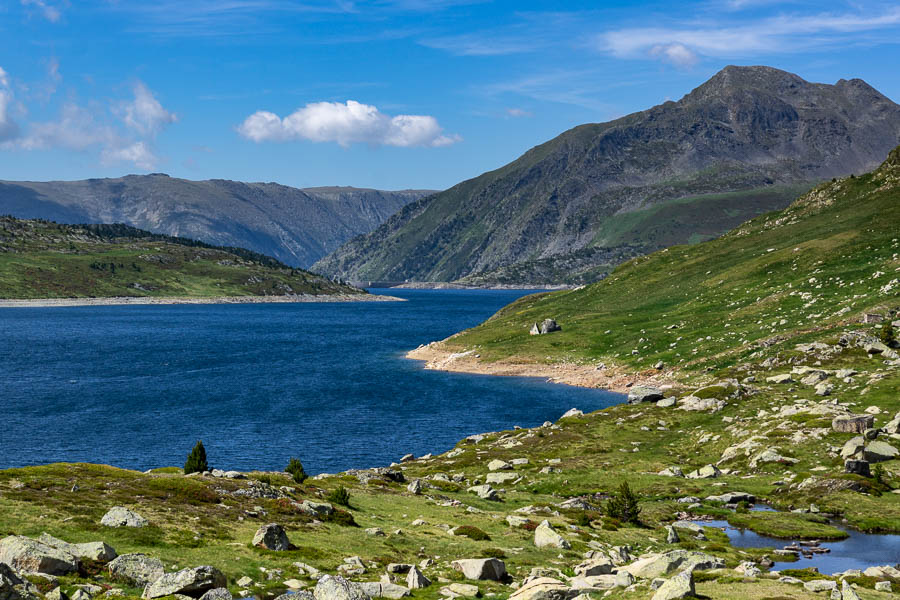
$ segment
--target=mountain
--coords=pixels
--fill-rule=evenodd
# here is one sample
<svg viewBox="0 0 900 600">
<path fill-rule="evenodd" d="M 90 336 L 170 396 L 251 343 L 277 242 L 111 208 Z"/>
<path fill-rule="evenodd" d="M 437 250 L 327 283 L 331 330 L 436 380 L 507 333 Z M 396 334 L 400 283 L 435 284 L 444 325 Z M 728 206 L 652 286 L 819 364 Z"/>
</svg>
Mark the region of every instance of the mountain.
<svg viewBox="0 0 900 600">
<path fill-rule="evenodd" d="M 793 198 L 825 179 L 871 170 L 900 140 L 900 107 L 860 79 L 842 80 L 833 85 L 810 83 L 795 75 L 771 67 L 728 67 L 675 103 L 671 101 L 610 122 L 578 126 L 529 151 L 510 164 L 409 204 L 371 233 L 355 238 L 313 266 L 316 271 L 351 280 L 496 282 L 501 283 L 594 281 L 623 260 L 668 246 L 711 239 L 760 213 L 786 207 Z"/>
<path fill-rule="evenodd" d="M 275 257 L 291 266 L 307 267 L 352 237 L 372 230 L 406 204 L 432 192 L 415 190 L 391 191 L 337 187 L 298 189 L 272 183 L 245 183 L 223 180 L 192 181 L 154 174 L 145 176 L 131 175 L 114 179 L 95 179 L 67 182 L 0 182 L 0 213 L 23 218 L 39 218 L 65 223 L 123 223 L 158 233 L 192 238 L 218 245 L 244 247 Z"/>
<path fill-rule="evenodd" d="M 175 297 L 203 298 L 233 296 L 340 295 L 365 295 L 362 290 L 333 282 L 321 276 L 285 265 L 277 260 L 242 248 L 219 247 L 188 239 L 155 234 L 125 225 L 64 225 L 42 220 L 24 220 L 11 217 L 0 217 L 0 299 L 19 299 L 102 297 Z"/>
</svg>

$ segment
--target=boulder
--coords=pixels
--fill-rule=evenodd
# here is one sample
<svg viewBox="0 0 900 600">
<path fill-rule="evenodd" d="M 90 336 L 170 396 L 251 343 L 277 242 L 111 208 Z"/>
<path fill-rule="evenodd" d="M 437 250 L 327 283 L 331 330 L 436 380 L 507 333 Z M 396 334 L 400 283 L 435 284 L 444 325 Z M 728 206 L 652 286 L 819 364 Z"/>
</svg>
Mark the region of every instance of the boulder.
<svg viewBox="0 0 900 600">
<path fill-rule="evenodd" d="M 476 597 L 480 595 L 478 587 L 472 584 L 454 583 L 440 589 L 440 594 L 451 599 L 463 597 Z"/>
<path fill-rule="evenodd" d="M 842 580 L 841 589 L 842 600 L 860 600 L 859 596 L 854 589 L 846 579 Z"/>
<path fill-rule="evenodd" d="M 655 402 L 664 399 L 664 395 L 662 391 L 656 388 L 647 386 L 634 386 L 629 390 L 628 397 L 628 403 L 633 404 L 638 404 L 644 402 Z"/>
<path fill-rule="evenodd" d="M 569 579 L 568 583 L 570 587 L 585 592 L 598 592 L 612 589 L 616 587 L 615 580 L 616 576 L 612 574 L 607 574 L 603 575 L 589 576 L 582 577 L 580 576 Z"/>
<path fill-rule="evenodd" d="M 695 569 L 704 570 L 726 567 L 722 559 L 701 552 L 682 550 L 675 550 L 662 554 L 652 554 L 644 556 L 631 564 L 621 568 L 631 573 L 634 577 L 642 579 L 653 579 L 673 572 L 679 569 Z"/>
<path fill-rule="evenodd" d="M 900 412 L 891 420 L 882 427 L 882 431 L 887 434 L 900 434 Z"/>
<path fill-rule="evenodd" d="M 144 527 L 149 524 L 148 520 L 137 513 L 130 510 L 124 507 L 117 506 L 111 508 L 102 518 L 100 524 L 105 526 L 114 527 Z"/>
<path fill-rule="evenodd" d="M 535 530 L 534 541 L 535 546 L 540 548 L 545 547 L 553 547 L 563 549 L 570 549 L 571 545 L 568 541 L 555 531 L 548 520 L 543 520 Z"/>
<path fill-rule="evenodd" d="M 309 500 L 305 500 L 297 506 L 301 511 L 310 516 L 317 517 L 330 515 L 334 512 L 334 508 L 331 504 L 314 502 Z"/>
<path fill-rule="evenodd" d="M 39 600 L 40 594 L 38 588 L 26 579 L 19 576 L 12 567 L 0 561 L 0 600 Z"/>
<path fill-rule="evenodd" d="M 857 458 L 862 458 L 862 453 L 865 446 L 865 440 L 864 436 L 856 436 L 847 441 L 842 448 L 840 454 L 843 459 Z"/>
<path fill-rule="evenodd" d="M 870 567 L 864 570 L 864 575 L 878 579 L 900 579 L 900 569 L 887 565 L 877 566 Z"/>
<path fill-rule="evenodd" d="M 116 551 L 110 546 L 103 541 L 72 544 L 54 537 L 44 532 L 38 539 L 41 542 L 58 549 L 69 553 L 77 558 L 90 560 L 100 562 L 109 562 L 117 557 Z"/>
<path fill-rule="evenodd" d="M 313 593 L 315 600 L 369 600 L 370 598 L 361 587 L 340 576 L 334 576 L 326 575 L 319 579 Z"/>
<path fill-rule="evenodd" d="M 749 465 L 752 468 L 757 468 L 760 464 L 771 463 L 788 464 L 788 465 L 797 463 L 798 459 L 787 457 L 780 455 L 777 448 L 767 448 L 755 456 L 750 460 Z"/>
<path fill-rule="evenodd" d="M 452 568 L 462 573 L 466 579 L 475 580 L 486 580 L 501 581 L 506 578 L 507 573 L 505 563 L 497 558 L 488 558 L 484 559 L 464 559 L 453 561 L 451 564 Z"/>
<path fill-rule="evenodd" d="M 55 548 L 39 541 L 22 536 L 9 536 L 0 540 L 0 563 L 5 563 L 16 571 L 23 573 L 41 573 L 49 575 L 63 575 L 78 571 L 79 563 L 77 558 L 68 552 Z"/>
<path fill-rule="evenodd" d="M 845 461 L 845 472 L 847 473 L 860 475 L 866 477 L 871 477 L 870 462 L 863 460 L 850 459 Z"/>
<path fill-rule="evenodd" d="M 408 492 L 414 495 L 421 495 L 423 487 L 421 481 L 418 479 L 414 479 L 416 480 L 411 481 L 407 487 Z"/>
<path fill-rule="evenodd" d="M 680 542 L 680 539 L 674 527 L 670 526 L 666 526 L 666 530 L 667 534 L 666 539 L 666 543 L 671 544 L 675 544 Z"/>
<path fill-rule="evenodd" d="M 521 587 L 509 596 L 509 600 L 572 600 L 582 592 L 579 589 L 571 588 L 558 580 L 546 577 L 538 577 L 526 581 Z"/>
<path fill-rule="evenodd" d="M 779 375 L 771 376 L 766 378 L 766 383 L 779 384 L 785 384 L 792 383 L 793 381 L 791 374 L 781 374 Z"/>
<path fill-rule="evenodd" d="M 881 581 L 875 583 L 874 588 L 877 591 L 888 592 L 889 594 L 892 590 L 892 585 L 890 581 Z"/>
<path fill-rule="evenodd" d="M 513 466 L 509 463 L 505 461 L 497 459 L 489 461 L 487 467 L 489 471 L 512 470 Z"/>
<path fill-rule="evenodd" d="M 468 487 L 467 492 L 476 494 L 481 499 L 492 501 L 499 501 L 501 500 L 496 490 L 488 484 L 481 484 L 483 485 Z"/>
<path fill-rule="evenodd" d="M 721 502 L 725 504 L 730 504 L 742 502 L 755 503 L 756 499 L 754 495 L 752 494 L 741 492 L 728 492 L 723 494 L 705 497 L 707 501 Z"/>
<path fill-rule="evenodd" d="M 486 483 L 491 484 L 503 484 L 514 481 L 520 477 L 516 473 L 504 472 L 494 472 L 492 473 L 488 473 L 486 477 Z"/>
<path fill-rule="evenodd" d="M 418 566 L 412 566 L 406 578 L 407 587 L 411 589 L 420 589 L 428 587 L 431 585 L 431 581 L 422 573 Z"/>
<path fill-rule="evenodd" d="M 873 441 L 864 447 L 864 456 L 867 461 L 871 463 L 886 461 L 896 458 L 900 453 L 894 446 L 882 441 Z"/>
<path fill-rule="evenodd" d="M 626 570 L 619 569 L 615 576 L 615 583 L 616 587 L 621 587 L 626 588 L 634 584 L 635 580 L 634 576 Z"/>
<path fill-rule="evenodd" d="M 543 321 L 540 326 L 540 334 L 547 334 L 558 331 L 562 330 L 561 326 L 557 324 L 557 323 L 554 319 L 548 318 Z"/>
<path fill-rule="evenodd" d="M 107 565 L 111 579 L 124 582 L 139 587 L 145 587 L 163 575 L 165 571 L 163 563 L 157 558 L 142 553 L 133 553 L 119 556 Z"/>
<path fill-rule="evenodd" d="M 670 396 L 656 402 L 656 406 L 662 408 L 666 408 L 674 406 L 676 404 L 677 398 L 674 396 Z"/>
<path fill-rule="evenodd" d="M 233 600 L 232 596 L 228 589 L 224 587 L 220 588 L 215 588 L 206 592 L 201 596 L 200 600 Z M 298 597 L 294 600 L 300 600 Z"/>
<path fill-rule="evenodd" d="M 584 415 L 583 411 L 579 409 L 573 407 L 564 413 L 559 420 L 572 417 L 580 417 Z"/>
<path fill-rule="evenodd" d="M 600 575 L 607 575 L 612 573 L 614 565 L 608 558 L 600 556 L 592 558 L 576 566 L 573 570 L 577 576 L 588 577 L 592 577 Z"/>
<path fill-rule="evenodd" d="M 841 415 L 835 417 L 832 421 L 832 430 L 844 433 L 862 433 L 867 429 L 872 428 L 874 424 L 874 415 Z"/>
<path fill-rule="evenodd" d="M 807 590 L 813 592 L 823 592 L 837 589 L 837 584 L 835 581 L 818 579 L 820 580 L 811 580 L 804 582 L 803 587 Z"/>
<path fill-rule="evenodd" d="M 701 479 L 716 478 L 721 475 L 721 471 L 714 465 L 707 465 L 685 475 L 688 479 Z"/>
<path fill-rule="evenodd" d="M 405 597 L 410 596 L 410 589 L 390 582 L 365 582 L 357 584 L 362 591 L 368 596 L 372 598 L 387 598 L 395 600 Z"/>
<path fill-rule="evenodd" d="M 653 596 L 651 600 L 675 600 L 695 595 L 695 589 L 692 569 L 686 569 L 665 582 L 656 592 Z"/>
<path fill-rule="evenodd" d="M 192 568 L 187 568 L 177 572 L 164 574 L 145 587 L 142 597 L 147 600 L 175 594 L 179 594 L 192 597 L 199 598 L 209 591 L 213 589 L 226 587 L 227 583 L 225 575 L 213 566 L 200 566 Z"/>
<path fill-rule="evenodd" d="M 270 523 L 260 527 L 256 532 L 253 538 L 252 543 L 254 546 L 275 551 L 285 551 L 290 550 L 292 546 L 283 527 L 275 523 Z"/>
</svg>

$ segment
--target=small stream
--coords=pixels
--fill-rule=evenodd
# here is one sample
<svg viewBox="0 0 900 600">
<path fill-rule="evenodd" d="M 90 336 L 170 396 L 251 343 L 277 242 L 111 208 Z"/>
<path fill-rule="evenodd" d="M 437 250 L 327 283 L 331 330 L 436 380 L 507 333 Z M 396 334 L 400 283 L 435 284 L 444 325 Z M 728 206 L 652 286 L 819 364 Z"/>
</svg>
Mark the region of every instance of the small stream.
<svg viewBox="0 0 900 600">
<path fill-rule="evenodd" d="M 851 569 L 864 570 L 868 567 L 886 565 L 894 566 L 900 563 L 900 535 L 892 534 L 870 534 L 851 529 L 837 522 L 829 523 L 848 533 L 850 537 L 837 541 L 824 541 L 819 545 L 830 550 L 828 554 L 814 554 L 808 558 L 801 555 L 796 562 L 776 562 L 773 571 L 817 567 L 819 572 L 829 575 Z M 730 525 L 725 519 L 711 521 L 695 521 L 702 526 L 715 527 L 722 530 L 727 534 L 732 546 L 742 548 L 772 548 L 779 549 L 801 540 L 783 539 L 762 535 L 749 530 L 742 530 Z M 757 504 L 752 510 L 775 511 L 771 507 Z"/>
</svg>

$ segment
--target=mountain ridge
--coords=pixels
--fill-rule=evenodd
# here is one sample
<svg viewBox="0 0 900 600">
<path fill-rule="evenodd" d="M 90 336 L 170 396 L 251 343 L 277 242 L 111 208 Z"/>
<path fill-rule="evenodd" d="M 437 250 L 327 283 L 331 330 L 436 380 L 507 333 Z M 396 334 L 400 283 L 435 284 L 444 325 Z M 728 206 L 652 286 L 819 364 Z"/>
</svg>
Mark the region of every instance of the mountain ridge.
<svg viewBox="0 0 900 600">
<path fill-rule="evenodd" d="M 568 254 L 589 249 L 637 246 L 641 254 L 688 240 L 699 231 L 699 240 L 709 239 L 760 213 L 781 208 L 821 180 L 871 169 L 900 141 L 900 107 L 860 79 L 842 80 L 833 85 L 806 82 L 799 76 L 769 67 L 727 67 L 676 102 L 671 101 L 606 123 L 579 125 L 531 149 L 515 161 L 410 204 L 370 233 L 357 236 L 313 266 L 314 270 L 352 280 L 469 281 L 502 269 L 547 259 L 565 261 Z M 620 231 L 635 215 L 669 201 L 709 203 L 711 195 L 742 194 L 719 202 L 699 228 L 674 231 L 666 220 L 651 219 L 632 232 Z M 630 256 L 630 249 L 617 260 L 601 251 L 602 261 L 585 269 L 606 270 Z"/>
<path fill-rule="evenodd" d="M 275 257 L 292 266 L 309 267 L 313 262 L 355 235 L 371 230 L 408 202 L 433 192 L 429 190 L 406 190 L 390 191 L 336 186 L 301 189 L 270 182 L 247 183 L 222 179 L 196 181 L 170 177 L 162 172 L 146 175 L 128 175 L 117 178 L 38 182 L 24 181 L 0 181 L 0 213 L 25 218 L 41 218 L 67 223 L 124 223 L 158 233 L 195 238 L 217 245 L 244 247 Z"/>
</svg>

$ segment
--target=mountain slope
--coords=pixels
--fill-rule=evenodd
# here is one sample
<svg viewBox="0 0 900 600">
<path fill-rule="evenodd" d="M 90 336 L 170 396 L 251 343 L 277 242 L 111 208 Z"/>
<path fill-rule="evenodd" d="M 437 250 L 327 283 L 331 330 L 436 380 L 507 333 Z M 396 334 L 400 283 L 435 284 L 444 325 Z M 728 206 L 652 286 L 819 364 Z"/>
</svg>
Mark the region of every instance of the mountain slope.
<svg viewBox="0 0 900 600">
<path fill-rule="evenodd" d="M 527 297 L 513 303 L 484 324 L 446 340 L 449 351 L 476 348 L 486 362 L 512 358 L 529 362 L 590 362 L 601 360 L 608 365 L 622 365 L 632 371 L 647 370 L 660 361 L 681 372 L 700 374 L 758 360 L 762 348 L 771 356 L 793 349 L 796 343 L 818 340 L 849 325 L 858 327 L 860 314 L 871 310 L 882 314 L 900 310 L 900 211 L 900 147 L 874 172 L 820 185 L 783 211 L 762 215 L 717 239 L 699 245 L 674 247 L 621 264 L 607 279 L 579 290 Z M 530 326 L 549 317 L 561 323 L 562 331 L 551 335 L 529 336 Z"/>
<path fill-rule="evenodd" d="M 10 217 L 0 217 L 0 298 L 13 299 L 108 297 L 191 297 L 319 295 L 327 294 L 354 295 L 366 294 L 361 290 L 332 282 L 318 275 L 290 267 L 270 257 L 240 248 L 218 247 L 188 239 L 155 234 L 123 225 L 63 225 L 41 220 L 22 220 Z"/>
<path fill-rule="evenodd" d="M 192 181 L 154 174 L 145 176 L 132 175 L 114 179 L 96 179 L 68 182 L 0 182 L 0 213 L 23 218 L 41 218 L 66 223 L 124 223 L 158 233 L 188 237 L 219 245 L 244 247 L 275 257 L 292 266 L 306 267 L 354 236 L 372 230 L 407 203 L 432 192 L 412 190 L 391 192 L 343 187 L 312 188 L 303 190 L 271 183 L 244 183 L 224 180 Z"/>
<path fill-rule="evenodd" d="M 531 150 L 512 163 L 407 206 L 373 232 L 356 238 L 313 266 L 317 271 L 354 280 L 432 281 L 493 279 L 527 281 L 533 266 L 543 263 L 541 274 L 555 273 L 559 280 L 573 278 L 566 263 L 587 249 L 601 248 L 595 261 L 575 261 L 582 273 L 598 266 L 601 271 L 626 258 L 678 243 L 694 242 L 715 237 L 757 214 L 786 206 L 798 193 L 825 179 L 870 170 L 900 141 L 900 107 L 860 80 L 840 80 L 834 85 L 808 83 L 794 74 L 766 67 L 728 67 L 677 102 L 670 102 L 606 123 L 579 126 Z M 682 222 L 672 218 L 687 211 L 697 216 Z"/>
</svg>

